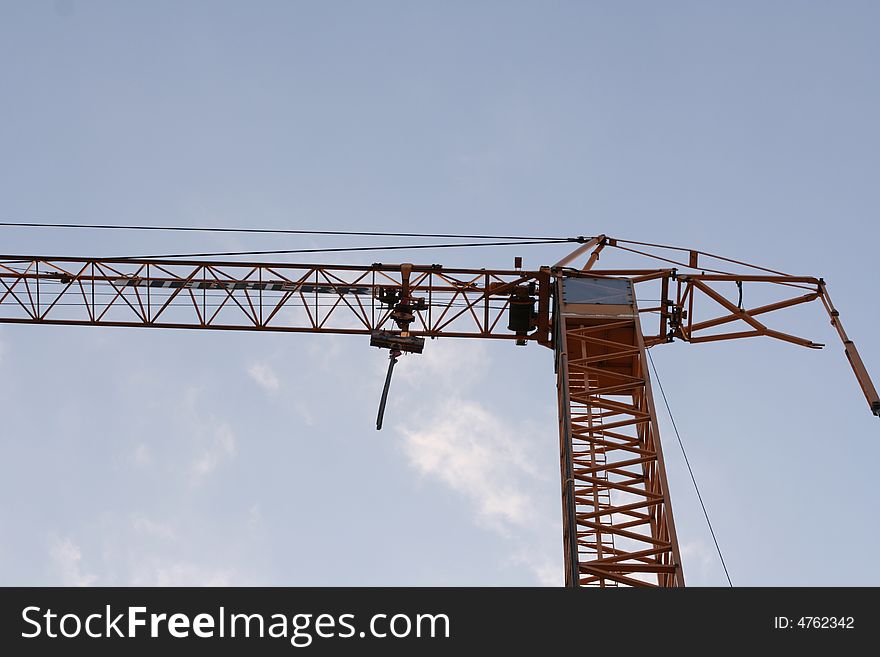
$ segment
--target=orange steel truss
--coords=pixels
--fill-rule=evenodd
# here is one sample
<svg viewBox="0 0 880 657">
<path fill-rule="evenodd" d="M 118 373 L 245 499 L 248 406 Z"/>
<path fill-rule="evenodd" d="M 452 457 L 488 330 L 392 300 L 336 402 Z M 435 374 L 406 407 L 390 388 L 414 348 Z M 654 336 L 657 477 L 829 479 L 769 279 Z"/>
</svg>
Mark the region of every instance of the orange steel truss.
<svg viewBox="0 0 880 657">
<path fill-rule="evenodd" d="M 820 343 L 769 327 L 764 317 L 819 300 L 841 340 L 845 353 L 872 412 L 880 417 L 880 398 L 856 348 L 847 335 L 821 277 L 795 276 L 694 250 L 599 237 L 581 239 L 582 245 L 555 265 L 531 271 L 446 268 L 440 265 L 334 265 L 167 259 L 0 256 L 0 323 L 332 333 L 343 334 L 402 333 L 389 299 L 407 298 L 413 314 L 405 335 L 533 341 L 554 350 L 557 368 L 565 578 L 567 586 L 684 586 L 684 580 L 646 360 L 648 348 L 677 340 L 698 343 L 762 336 L 809 348 L 822 348 Z M 595 265 L 606 248 L 662 262 L 663 268 L 596 269 Z M 571 265 L 584 255 L 588 259 L 580 268 Z"/>
<path fill-rule="evenodd" d="M 654 404 L 647 372 L 646 351 L 635 301 L 630 292 L 627 305 L 579 303 L 565 290 L 579 279 L 560 279 L 557 290 L 557 365 L 562 475 L 566 584 L 604 587 L 623 585 L 684 586 L 684 579 L 672 515 Z"/>
<path fill-rule="evenodd" d="M 0 322 L 132 327 L 328 333 L 369 335 L 373 330 L 395 330 L 391 308 L 380 302 L 381 290 L 402 288 L 404 266 L 376 264 L 364 266 L 194 261 L 187 260 L 59 258 L 0 256 Z M 410 293 L 425 298 L 426 309 L 416 311 L 411 335 L 434 337 L 467 337 L 517 339 L 504 322 L 513 289 L 531 283 L 542 290 L 538 332 L 532 337 L 546 343 L 549 332 L 549 271 L 527 272 L 515 270 L 453 269 L 435 265 L 417 265 L 407 268 Z"/>
</svg>

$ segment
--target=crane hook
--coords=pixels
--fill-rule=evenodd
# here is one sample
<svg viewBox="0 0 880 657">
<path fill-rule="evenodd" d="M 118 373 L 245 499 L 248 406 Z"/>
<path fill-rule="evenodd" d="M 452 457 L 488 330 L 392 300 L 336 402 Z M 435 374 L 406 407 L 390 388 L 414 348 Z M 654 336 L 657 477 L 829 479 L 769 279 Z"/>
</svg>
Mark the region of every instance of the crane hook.
<svg viewBox="0 0 880 657">
<path fill-rule="evenodd" d="M 377 431 L 382 429 L 384 413 L 386 405 L 393 370 L 398 358 L 402 352 L 397 349 L 391 349 L 389 356 L 389 363 L 384 386 L 380 402 L 376 425 Z"/>
</svg>

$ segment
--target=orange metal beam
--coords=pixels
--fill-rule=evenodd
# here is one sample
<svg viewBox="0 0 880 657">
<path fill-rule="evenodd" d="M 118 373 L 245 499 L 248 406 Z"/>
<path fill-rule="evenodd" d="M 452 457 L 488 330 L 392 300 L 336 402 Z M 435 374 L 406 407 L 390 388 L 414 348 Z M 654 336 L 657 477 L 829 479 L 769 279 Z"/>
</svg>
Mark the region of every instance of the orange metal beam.
<svg viewBox="0 0 880 657">
<path fill-rule="evenodd" d="M 671 509 L 654 406 L 646 366 L 647 360 L 635 298 L 622 317 L 619 308 L 614 315 L 603 314 L 603 307 L 574 301 L 574 292 L 566 294 L 567 276 L 558 278 L 556 299 L 558 396 L 559 400 L 564 556 L 567 586 L 684 586 L 684 579 Z M 645 514 L 633 514 L 634 509 L 646 510 Z"/>
</svg>

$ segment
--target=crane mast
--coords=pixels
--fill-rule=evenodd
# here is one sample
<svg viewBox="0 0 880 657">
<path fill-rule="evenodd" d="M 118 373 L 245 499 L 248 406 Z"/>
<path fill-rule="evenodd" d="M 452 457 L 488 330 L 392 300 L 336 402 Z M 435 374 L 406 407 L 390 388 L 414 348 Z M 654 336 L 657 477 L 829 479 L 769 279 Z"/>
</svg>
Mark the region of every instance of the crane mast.
<svg viewBox="0 0 880 657">
<path fill-rule="evenodd" d="M 0 323 L 323 333 L 371 336 L 371 344 L 390 349 L 389 375 L 399 351 L 421 352 L 425 338 L 453 337 L 507 340 L 523 346 L 531 341 L 554 351 L 557 378 L 565 585 L 570 586 L 684 586 L 684 581 L 647 362 L 647 349 L 676 339 L 695 343 L 763 336 L 814 349 L 824 345 L 768 326 L 759 317 L 819 300 L 844 345 L 845 353 L 872 412 L 880 417 L 880 399 L 856 348 L 847 335 L 822 278 L 790 275 L 694 250 L 599 237 L 580 238 L 581 246 L 554 265 L 525 271 L 517 263 L 513 269 L 472 269 L 410 264 L 332 265 L 145 258 L 97 258 L 0 255 Z M 663 268 L 595 269 L 602 250 L 611 247 L 663 264 Z M 761 305 L 744 306 L 743 287 L 761 290 Z M 655 301 L 641 308 L 638 300 L 646 297 Z"/>
<path fill-rule="evenodd" d="M 661 586 L 684 586 L 682 564 L 673 521 L 654 404 L 647 369 L 647 355 L 632 281 L 626 278 L 587 278 L 563 277 L 557 280 L 556 307 L 556 361 L 558 384 L 566 584 L 609 586 L 655 583 Z"/>
</svg>

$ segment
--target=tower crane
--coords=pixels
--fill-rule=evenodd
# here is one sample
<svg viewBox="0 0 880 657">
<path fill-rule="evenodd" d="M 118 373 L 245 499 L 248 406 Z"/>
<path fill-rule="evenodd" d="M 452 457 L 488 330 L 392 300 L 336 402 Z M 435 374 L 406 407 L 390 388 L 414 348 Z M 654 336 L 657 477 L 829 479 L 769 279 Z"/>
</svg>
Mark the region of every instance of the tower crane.
<svg viewBox="0 0 880 657">
<path fill-rule="evenodd" d="M 692 249 L 597 236 L 573 238 L 580 245 L 556 264 L 526 271 L 518 257 L 512 269 L 462 268 L 413 264 L 332 265 L 204 260 L 172 257 L 112 258 L 0 255 L 0 323 L 321 333 L 369 336 L 371 346 L 389 349 L 390 361 L 377 423 L 380 429 L 393 366 L 402 353 L 422 353 L 426 339 L 439 337 L 503 340 L 522 346 L 532 342 L 553 352 L 557 378 L 564 570 L 566 586 L 684 586 L 684 579 L 647 360 L 647 349 L 677 340 L 695 344 L 762 336 L 816 350 L 824 345 L 769 326 L 767 317 L 794 306 L 816 302 L 826 311 L 871 411 L 880 417 L 880 398 L 853 342 L 848 337 L 822 277 L 793 275 Z M 647 261 L 645 268 L 598 268 L 599 257 L 618 250 Z M 746 292 L 760 303 L 745 304 Z"/>
</svg>

